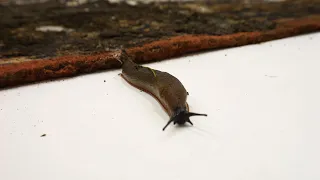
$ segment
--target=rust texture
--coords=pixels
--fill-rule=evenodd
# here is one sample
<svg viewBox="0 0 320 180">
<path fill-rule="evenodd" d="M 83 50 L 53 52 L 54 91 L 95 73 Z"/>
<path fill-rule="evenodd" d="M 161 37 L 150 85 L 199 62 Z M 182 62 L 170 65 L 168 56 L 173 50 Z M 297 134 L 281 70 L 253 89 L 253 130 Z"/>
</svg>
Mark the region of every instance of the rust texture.
<svg viewBox="0 0 320 180">
<path fill-rule="evenodd" d="M 51 4 L 49 12 L 42 8 L 41 13 L 49 13 L 41 19 L 34 21 L 36 17 L 22 13 L 14 19 L 10 13 L 5 14 L 8 18 L 4 21 L 0 21 L 1 30 L 0 43 L 0 88 L 11 87 L 39 81 L 72 76 L 104 70 L 120 68 L 120 64 L 114 56 L 120 48 L 126 48 L 129 54 L 134 56 L 135 63 L 147 63 L 207 50 L 226 48 L 258 43 L 313 32 L 320 31 L 320 2 L 313 0 L 292 0 L 289 4 L 283 3 L 254 4 L 250 6 L 239 4 L 171 3 L 144 5 L 133 7 L 125 5 L 113 5 L 111 9 L 102 11 L 109 16 L 100 17 L 100 21 L 96 21 L 102 10 L 98 9 L 89 15 L 85 14 L 86 19 L 82 17 L 84 13 L 79 13 L 79 9 L 87 8 L 95 5 L 90 4 L 75 8 L 62 8 Z M 73 32 L 38 32 L 34 31 L 35 26 L 49 24 L 57 21 L 68 28 L 77 29 Z M 72 17 L 76 19 L 74 12 L 83 18 L 84 22 L 76 21 L 68 26 L 64 19 L 58 17 Z M 131 12 L 138 9 L 142 11 L 129 18 L 130 14 L 122 14 L 110 19 L 115 12 L 131 9 Z M 156 17 L 157 13 L 165 12 L 166 16 Z M 144 11 L 152 14 L 148 17 L 142 15 Z M 33 7 L 27 7 L 31 14 L 38 11 L 31 11 Z M 119 19 L 112 27 L 109 23 L 113 21 Z M 198 12 L 203 10 L 203 6 L 207 8 L 205 12 Z M 103 18 L 109 19 L 106 23 Z M 104 7 L 102 3 L 98 7 Z"/>
</svg>

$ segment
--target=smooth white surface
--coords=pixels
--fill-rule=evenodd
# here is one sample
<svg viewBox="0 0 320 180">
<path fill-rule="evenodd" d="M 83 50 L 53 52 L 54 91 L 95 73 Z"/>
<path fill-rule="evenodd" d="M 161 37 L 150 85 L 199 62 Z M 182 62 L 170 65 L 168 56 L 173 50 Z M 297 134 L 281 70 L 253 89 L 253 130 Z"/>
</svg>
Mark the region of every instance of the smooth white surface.
<svg viewBox="0 0 320 180">
<path fill-rule="evenodd" d="M 168 117 L 157 102 L 151 96 L 128 85 L 118 74 L 120 70 L 87 75 L 65 80 L 28 86 L 0 91 L 0 141 L 2 145 L 0 151 L 0 177 L 4 180 L 97 180 L 101 179 L 192 180 L 196 179 L 207 180 L 311 180 L 320 179 L 320 147 L 319 143 L 320 129 L 320 61 L 319 57 L 320 33 L 314 34 L 260 44 L 206 53 L 185 57 L 176 60 L 147 64 L 150 67 L 169 72 L 179 78 L 189 91 L 188 102 L 192 112 L 208 113 L 208 117 L 192 117 L 195 126 L 181 127 L 170 125 L 163 133 L 162 128 L 166 124 Z M 47 137 L 39 137 L 45 133 Z"/>
</svg>

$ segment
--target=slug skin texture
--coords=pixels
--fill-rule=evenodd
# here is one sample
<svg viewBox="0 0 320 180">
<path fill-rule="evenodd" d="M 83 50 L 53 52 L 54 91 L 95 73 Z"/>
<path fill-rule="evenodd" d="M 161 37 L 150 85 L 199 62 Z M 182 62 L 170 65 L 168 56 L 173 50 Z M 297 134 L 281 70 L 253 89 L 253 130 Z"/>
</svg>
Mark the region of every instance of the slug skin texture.
<svg viewBox="0 0 320 180">
<path fill-rule="evenodd" d="M 149 94 L 155 98 L 160 103 L 167 113 L 169 115 L 170 119 L 166 125 L 163 129 L 164 131 L 171 122 L 181 125 L 187 122 L 193 125 L 189 118 L 191 116 L 208 116 L 205 114 L 201 114 L 189 112 L 187 101 L 188 92 L 180 81 L 175 77 L 168 73 L 142 66 L 135 63 L 132 60 L 128 55 L 125 50 L 121 50 L 119 61 L 122 65 L 122 71 L 121 76 L 126 82 L 135 87 Z"/>
</svg>

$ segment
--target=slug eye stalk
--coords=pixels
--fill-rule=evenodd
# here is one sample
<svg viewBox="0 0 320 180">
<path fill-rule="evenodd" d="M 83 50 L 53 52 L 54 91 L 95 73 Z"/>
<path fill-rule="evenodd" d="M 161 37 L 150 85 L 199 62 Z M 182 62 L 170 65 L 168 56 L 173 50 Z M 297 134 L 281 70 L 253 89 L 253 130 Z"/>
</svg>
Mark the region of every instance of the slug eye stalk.
<svg viewBox="0 0 320 180">
<path fill-rule="evenodd" d="M 163 132 L 169 125 L 169 124 L 173 122 L 175 126 L 175 124 L 177 124 L 181 125 L 186 123 L 190 123 L 192 126 L 193 124 L 189 118 L 189 117 L 194 116 L 207 116 L 207 114 L 202 114 L 190 112 L 182 112 L 178 114 L 177 115 L 170 119 L 163 129 Z"/>
</svg>

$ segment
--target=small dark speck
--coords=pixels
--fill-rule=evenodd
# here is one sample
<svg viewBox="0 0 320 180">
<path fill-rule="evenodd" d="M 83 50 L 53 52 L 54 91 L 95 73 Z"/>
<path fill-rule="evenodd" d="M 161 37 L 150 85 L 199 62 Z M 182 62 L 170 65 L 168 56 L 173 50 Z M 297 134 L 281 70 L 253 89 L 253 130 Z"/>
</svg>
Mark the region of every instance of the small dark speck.
<svg viewBox="0 0 320 180">
<path fill-rule="evenodd" d="M 18 108 L 17 110 L 19 110 Z"/>
<path fill-rule="evenodd" d="M 45 137 L 46 135 L 47 134 L 42 134 L 41 137 Z"/>
<path fill-rule="evenodd" d="M 140 92 L 143 92 L 141 89 Z"/>
<path fill-rule="evenodd" d="M 227 56 L 227 54 L 224 55 Z"/>
<path fill-rule="evenodd" d="M 103 81 L 106 82 L 106 80 Z"/>
<path fill-rule="evenodd" d="M 36 127 L 36 125 L 33 126 Z"/>
</svg>

